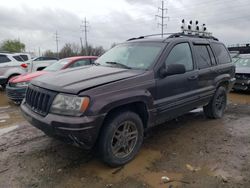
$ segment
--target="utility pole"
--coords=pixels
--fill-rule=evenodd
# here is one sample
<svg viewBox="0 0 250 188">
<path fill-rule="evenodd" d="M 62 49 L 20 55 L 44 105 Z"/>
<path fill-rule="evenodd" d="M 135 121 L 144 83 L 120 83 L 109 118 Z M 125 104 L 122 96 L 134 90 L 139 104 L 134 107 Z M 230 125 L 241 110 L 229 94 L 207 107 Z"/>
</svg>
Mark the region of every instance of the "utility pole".
<svg viewBox="0 0 250 188">
<path fill-rule="evenodd" d="M 56 30 L 55 35 L 56 46 L 57 52 L 57 57 L 59 58 L 58 46 L 59 38 L 58 32 Z"/>
<path fill-rule="evenodd" d="M 88 55 L 88 43 L 87 38 L 88 26 L 89 28 L 88 24 L 89 24 L 86 19 L 86 16 L 83 22 L 82 20 L 82 24 L 80 26 L 82 33 L 83 35 L 84 33 L 85 39 L 85 45 L 86 51 L 86 55 Z"/>
<path fill-rule="evenodd" d="M 162 0 L 162 4 L 161 7 L 158 7 L 158 11 L 159 11 L 159 9 L 161 14 L 159 15 L 157 15 L 155 16 L 161 19 L 161 23 L 158 23 L 159 26 L 161 26 L 161 35 L 163 39 L 164 27 L 168 25 L 166 24 L 164 24 L 164 20 L 167 19 L 169 20 L 169 17 L 164 15 L 168 13 L 167 12 L 168 9 L 164 7 L 164 0 Z"/>
<path fill-rule="evenodd" d="M 82 37 L 80 37 L 81 50 L 81 52 L 83 52 L 83 48 Z"/>
<path fill-rule="evenodd" d="M 40 47 L 38 48 L 39 56 L 40 58 L 41 54 L 40 51 L 41 53 L 40 48 Z"/>
</svg>

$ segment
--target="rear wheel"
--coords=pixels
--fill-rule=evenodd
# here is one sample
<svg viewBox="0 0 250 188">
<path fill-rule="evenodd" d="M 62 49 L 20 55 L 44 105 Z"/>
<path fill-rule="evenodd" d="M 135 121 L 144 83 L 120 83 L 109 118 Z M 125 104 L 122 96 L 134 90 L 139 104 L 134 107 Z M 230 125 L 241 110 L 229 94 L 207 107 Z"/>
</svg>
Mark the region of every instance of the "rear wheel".
<svg viewBox="0 0 250 188">
<path fill-rule="evenodd" d="M 209 103 L 209 104 L 203 107 L 204 113 L 208 118 L 215 119 L 221 118 L 224 114 L 227 103 L 227 93 L 225 88 L 221 86 L 217 89 L 215 94 Z"/>
<path fill-rule="evenodd" d="M 142 122 L 140 118 L 136 113 L 129 111 L 119 113 L 115 114 L 109 119 L 107 121 L 104 126 L 99 142 L 99 149 L 101 156 L 102 160 L 109 165 L 113 167 L 123 165 L 133 159 L 138 152 L 142 144 L 143 140 L 143 126 Z"/>
</svg>

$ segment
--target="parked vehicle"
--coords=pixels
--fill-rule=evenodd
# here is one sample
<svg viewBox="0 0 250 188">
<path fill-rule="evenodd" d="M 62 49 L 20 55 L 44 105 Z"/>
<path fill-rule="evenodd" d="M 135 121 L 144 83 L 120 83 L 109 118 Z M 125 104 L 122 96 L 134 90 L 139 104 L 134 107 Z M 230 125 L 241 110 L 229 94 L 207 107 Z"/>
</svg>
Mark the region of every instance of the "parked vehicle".
<svg viewBox="0 0 250 188">
<path fill-rule="evenodd" d="M 94 62 L 97 58 L 96 56 L 76 56 L 78 57 L 73 57 L 62 59 L 59 61 L 47 67 L 41 71 L 37 71 L 32 73 L 28 73 L 12 78 L 9 82 L 6 88 L 6 92 L 9 99 L 15 101 L 13 102 L 19 103 L 22 101 L 25 96 L 26 90 L 31 80 L 32 80 L 40 76 L 51 73 L 57 71 L 69 68 L 73 68 L 93 64 Z"/>
<path fill-rule="evenodd" d="M 29 64 L 28 67 L 28 72 L 31 72 L 40 71 L 47 67 L 48 66 L 58 61 L 59 60 L 58 58 L 50 57 L 38 57 L 33 59 L 27 64 Z"/>
<path fill-rule="evenodd" d="M 15 54 L 7 53 L 0 53 L 0 84 L 4 89 L 6 86 L 6 85 L 11 78 L 15 76 L 23 74 L 27 72 L 27 64 L 22 60 L 18 61 L 18 56 L 20 59 L 20 56 Z"/>
<path fill-rule="evenodd" d="M 250 91 L 250 54 L 243 54 L 245 55 L 240 55 L 240 60 L 239 58 L 236 62 L 236 72 L 235 76 L 236 78 L 236 82 L 233 88 L 235 90 L 241 90 Z"/>
<path fill-rule="evenodd" d="M 177 33 L 166 38 L 152 39 L 144 37 L 134 38 L 111 49 L 95 61 L 97 66 L 90 66 L 72 70 L 65 70 L 46 77 L 41 77 L 32 81 L 27 90 L 26 96 L 21 105 L 21 110 L 25 118 L 34 126 L 40 129 L 50 136 L 58 138 L 83 148 L 89 149 L 95 146 L 102 160 L 111 166 L 123 165 L 133 159 L 142 145 L 144 132 L 152 127 L 174 118 L 203 105 L 205 115 L 209 118 L 222 118 L 227 102 L 227 93 L 232 87 L 235 80 L 235 66 L 232 62 L 228 51 L 225 46 L 214 37 L 206 37 Z"/>
</svg>

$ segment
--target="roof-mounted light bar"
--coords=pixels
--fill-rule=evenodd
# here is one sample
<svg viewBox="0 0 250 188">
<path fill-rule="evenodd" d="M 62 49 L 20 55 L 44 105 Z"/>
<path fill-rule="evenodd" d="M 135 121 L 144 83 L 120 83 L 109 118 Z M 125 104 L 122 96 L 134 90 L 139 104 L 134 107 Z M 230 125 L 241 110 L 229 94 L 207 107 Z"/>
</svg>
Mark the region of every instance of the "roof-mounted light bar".
<svg viewBox="0 0 250 188">
<path fill-rule="evenodd" d="M 194 23 L 191 19 L 189 22 L 189 24 L 186 24 L 186 22 L 184 19 L 180 22 L 182 22 L 181 31 L 182 29 L 183 34 L 196 35 L 209 37 L 213 35 L 211 34 L 213 33 L 207 32 L 207 28 L 205 24 L 203 24 L 200 26 L 199 27 L 199 22 L 196 20 Z"/>
</svg>

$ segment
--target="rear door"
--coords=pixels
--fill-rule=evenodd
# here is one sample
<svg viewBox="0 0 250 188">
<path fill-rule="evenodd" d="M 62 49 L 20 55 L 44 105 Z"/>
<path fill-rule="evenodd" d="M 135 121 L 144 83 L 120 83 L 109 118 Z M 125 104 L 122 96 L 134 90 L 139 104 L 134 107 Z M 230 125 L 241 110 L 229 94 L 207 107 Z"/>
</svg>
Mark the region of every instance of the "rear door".
<svg viewBox="0 0 250 188">
<path fill-rule="evenodd" d="M 212 42 L 211 44 L 212 50 L 215 55 L 217 64 L 217 66 L 214 66 L 212 70 L 213 70 L 214 74 L 219 77 L 220 75 L 224 75 L 224 76 L 228 75 L 228 77 L 226 79 L 228 80 L 233 77 L 234 77 L 235 71 L 235 66 L 233 62 L 232 64 L 232 61 L 228 51 L 225 46 L 221 43 L 217 42 Z"/>
<path fill-rule="evenodd" d="M 157 98 L 155 102 L 158 114 L 157 123 L 161 123 L 168 119 L 171 119 L 188 111 L 194 108 L 194 103 L 198 98 L 195 93 L 197 89 L 198 83 L 198 72 L 195 67 L 193 59 L 194 59 L 192 52 L 192 44 L 187 41 L 184 41 L 179 43 L 173 43 L 169 48 L 171 49 L 170 53 L 166 52 L 166 55 L 163 61 L 163 66 L 171 64 L 183 64 L 186 69 L 186 73 L 168 76 L 164 78 L 157 78 L 156 82 L 156 86 Z"/>
<path fill-rule="evenodd" d="M 198 82 L 198 92 L 201 100 L 205 100 L 204 101 L 205 104 L 213 94 L 215 90 L 214 81 L 216 74 L 213 70 L 212 67 L 216 65 L 214 59 L 214 58 L 211 53 L 211 49 L 209 44 L 203 43 L 194 44 L 194 50 L 196 58 L 195 57 L 196 61 L 197 67 L 199 71 Z"/>
</svg>

